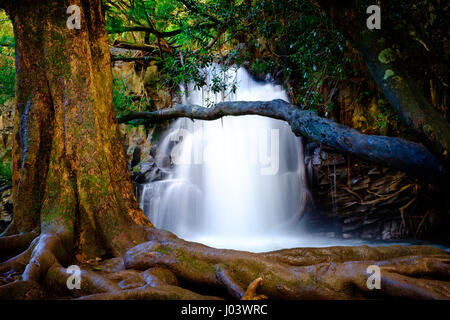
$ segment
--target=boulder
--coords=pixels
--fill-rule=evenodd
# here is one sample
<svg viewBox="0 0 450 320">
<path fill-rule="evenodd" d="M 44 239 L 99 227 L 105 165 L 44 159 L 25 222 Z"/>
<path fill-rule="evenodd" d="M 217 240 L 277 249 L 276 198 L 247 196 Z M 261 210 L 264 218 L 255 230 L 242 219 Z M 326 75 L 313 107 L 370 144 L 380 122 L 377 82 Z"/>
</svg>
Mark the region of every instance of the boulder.
<svg viewBox="0 0 450 320">
<path fill-rule="evenodd" d="M 146 162 L 142 162 L 132 168 L 132 180 L 135 182 L 140 184 L 163 179 L 164 175 L 163 171 L 157 166 L 152 157 Z"/>
</svg>

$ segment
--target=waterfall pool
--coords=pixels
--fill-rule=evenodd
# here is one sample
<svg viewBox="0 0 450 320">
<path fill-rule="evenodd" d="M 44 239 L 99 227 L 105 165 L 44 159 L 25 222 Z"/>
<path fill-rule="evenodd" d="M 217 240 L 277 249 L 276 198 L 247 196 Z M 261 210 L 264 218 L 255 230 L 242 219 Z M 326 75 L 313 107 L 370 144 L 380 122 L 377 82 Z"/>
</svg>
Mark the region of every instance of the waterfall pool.
<svg viewBox="0 0 450 320">
<path fill-rule="evenodd" d="M 172 123 L 159 144 L 155 160 L 157 164 L 165 173 L 163 179 L 152 181 L 142 186 L 139 200 L 141 207 L 156 227 L 168 230 L 185 239 L 218 248 L 235 249 L 256 252 L 262 252 L 295 247 L 317 247 L 351 245 L 367 245 L 414 244 L 406 241 L 398 242 L 350 240 L 311 236 L 301 232 L 294 221 L 302 212 L 306 199 L 303 195 L 308 192 L 306 183 L 302 143 L 301 139 L 295 136 L 288 125 L 282 121 L 258 116 L 243 116 L 239 117 L 227 117 L 213 121 L 192 121 L 183 117 Z M 289 100 L 283 87 L 271 83 L 254 81 L 244 68 L 234 71 L 230 70 L 224 75 L 236 84 L 236 91 L 214 93 L 204 88 L 195 88 L 188 84 L 183 103 L 203 106 L 222 101 L 264 101 L 276 99 Z M 218 67 L 214 66 L 206 71 L 209 84 L 215 76 Z M 439 246 L 447 250 L 448 246 Z"/>
</svg>

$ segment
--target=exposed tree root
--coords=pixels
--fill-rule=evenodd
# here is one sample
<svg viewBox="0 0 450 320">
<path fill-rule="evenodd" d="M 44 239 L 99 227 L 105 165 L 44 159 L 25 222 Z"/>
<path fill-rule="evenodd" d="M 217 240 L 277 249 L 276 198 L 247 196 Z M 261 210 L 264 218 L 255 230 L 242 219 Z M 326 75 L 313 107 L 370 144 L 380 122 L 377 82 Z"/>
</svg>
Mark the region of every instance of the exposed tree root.
<svg viewBox="0 0 450 320">
<path fill-rule="evenodd" d="M 147 229 L 149 241 L 140 244 L 127 251 L 126 255 L 102 261 L 75 262 L 72 247 L 63 245 L 67 240 L 63 234 L 43 234 L 36 238 L 22 254 L 0 264 L 0 299 L 44 299 L 48 298 L 101 300 L 122 299 L 208 299 L 229 298 L 250 300 L 258 299 L 342 299 L 387 298 L 450 299 L 450 254 L 436 247 L 418 246 L 299 248 L 280 250 L 261 254 L 231 250 L 214 249 L 201 244 L 184 241 L 169 232 L 153 229 Z M 370 264 L 379 266 L 381 273 L 381 290 L 367 288 L 367 268 Z M 81 289 L 69 289 L 67 282 L 69 275 L 66 268 L 72 264 L 80 265 Z M 198 292 L 197 288 L 209 288 L 207 294 Z M 8 276 L 12 274 L 17 275 L 8 282 Z"/>
<path fill-rule="evenodd" d="M 404 191 L 409 188 L 413 186 L 412 184 L 408 184 L 408 185 L 402 187 L 401 189 L 394 193 L 386 195 L 380 195 L 380 197 L 376 199 L 368 201 L 360 201 L 360 204 L 365 205 L 373 205 L 390 199 L 397 196 Z"/>
<path fill-rule="evenodd" d="M 387 260 L 400 257 L 415 256 L 427 256 L 445 254 L 445 251 L 435 247 L 425 246 L 404 246 L 394 245 L 387 247 L 369 247 L 363 244 L 362 246 L 348 247 L 341 246 L 318 248 L 303 248 L 285 249 L 261 254 L 265 257 L 277 262 L 293 266 L 305 266 L 323 263 L 330 263 L 335 262 L 340 263 L 352 261 L 366 261 L 373 260 L 378 261 Z"/>
<path fill-rule="evenodd" d="M 37 282 L 19 280 L 0 286 L 0 298 L 3 300 L 32 300 L 41 299 L 45 298 L 45 294 L 42 289 L 43 289 Z"/>
<path fill-rule="evenodd" d="M 416 196 L 403 206 L 399 208 L 400 213 L 402 221 L 402 224 L 403 228 L 406 228 L 405 216 L 405 212 L 408 207 L 417 199 L 417 196 Z"/>
<path fill-rule="evenodd" d="M 0 261 L 5 260 L 9 258 L 14 256 L 27 248 L 30 244 L 39 234 L 38 230 L 34 230 L 34 231 L 26 233 L 1 237 L 0 238 Z"/>
<path fill-rule="evenodd" d="M 437 248 L 420 246 L 403 247 L 398 246 L 369 248 L 365 246 L 359 247 L 342 247 L 291 249 L 264 254 L 258 254 L 229 250 L 220 250 L 176 238 L 164 241 L 151 241 L 137 246 L 127 252 L 124 259 L 125 267 L 133 269 L 144 270 L 154 266 L 163 266 L 169 269 L 180 279 L 214 287 L 223 287 L 235 297 L 239 297 L 239 292 L 260 277 L 258 289 L 253 289 L 252 296 L 256 293 L 275 299 L 344 299 L 390 297 L 405 297 L 443 299 L 450 298 L 450 276 L 449 272 L 450 254 Z M 371 265 L 378 265 L 381 270 L 381 290 L 370 290 L 366 283 L 369 275 L 366 268 Z"/>
<path fill-rule="evenodd" d="M 0 264 L 0 274 L 3 273 L 10 271 L 14 272 L 18 272 L 22 273 L 28 264 L 30 260 L 34 248 L 39 240 L 39 238 L 36 238 L 25 251 L 18 255 Z"/>
<path fill-rule="evenodd" d="M 106 293 L 87 296 L 79 298 L 85 300 L 214 300 L 219 299 L 216 297 L 208 296 L 204 296 L 182 288 L 174 286 L 160 286 L 156 288 L 147 286 L 139 288 Z"/>
<path fill-rule="evenodd" d="M 267 299 L 267 296 L 260 294 L 262 295 L 257 294 L 256 291 L 263 279 L 260 277 L 259 277 L 251 283 L 250 284 L 247 289 L 242 298 L 242 300 L 260 300 Z"/>
</svg>

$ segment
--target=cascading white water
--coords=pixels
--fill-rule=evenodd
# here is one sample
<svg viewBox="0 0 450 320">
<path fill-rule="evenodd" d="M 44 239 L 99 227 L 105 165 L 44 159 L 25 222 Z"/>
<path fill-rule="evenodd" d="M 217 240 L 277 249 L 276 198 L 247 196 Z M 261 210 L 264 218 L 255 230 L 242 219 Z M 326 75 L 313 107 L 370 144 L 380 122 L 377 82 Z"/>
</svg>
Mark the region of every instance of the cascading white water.
<svg viewBox="0 0 450 320">
<path fill-rule="evenodd" d="M 142 207 L 156 227 L 169 230 L 185 239 L 204 243 L 215 247 L 263 251 L 288 247 L 299 242 L 290 240 L 297 237 L 288 234 L 294 229 L 292 223 L 302 206 L 302 193 L 306 191 L 301 140 L 293 134 L 286 122 L 258 116 L 242 116 L 240 117 L 227 117 L 214 121 L 192 121 L 188 119 L 179 119 L 171 125 L 159 146 L 156 161 L 159 167 L 167 170 L 165 179 L 148 183 L 144 186 L 140 202 Z M 196 90 L 191 86 L 188 95 L 183 102 L 202 106 L 224 100 L 243 101 L 264 101 L 276 99 L 288 100 L 286 93 L 281 86 L 254 81 L 244 69 L 240 68 L 236 71 L 229 71 L 224 75 L 236 82 L 237 90 L 233 93 L 214 94 L 206 90 Z M 209 83 L 218 69 L 215 65 L 209 72 Z M 168 165 L 167 154 L 171 155 L 172 166 Z"/>
</svg>

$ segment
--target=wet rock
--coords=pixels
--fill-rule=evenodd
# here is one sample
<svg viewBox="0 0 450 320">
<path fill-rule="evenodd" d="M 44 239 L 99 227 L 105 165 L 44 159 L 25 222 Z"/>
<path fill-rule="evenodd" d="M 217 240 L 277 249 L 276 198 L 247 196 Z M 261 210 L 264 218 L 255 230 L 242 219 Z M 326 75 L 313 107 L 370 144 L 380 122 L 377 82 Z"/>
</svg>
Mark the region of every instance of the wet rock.
<svg viewBox="0 0 450 320">
<path fill-rule="evenodd" d="M 312 157 L 312 164 L 315 165 L 319 165 L 323 162 L 322 161 L 320 153 L 320 148 L 316 148 L 314 151 L 314 153 Z"/>
<path fill-rule="evenodd" d="M 131 154 L 131 167 L 135 167 L 137 165 L 141 162 L 141 150 L 140 146 L 132 146 L 127 153 Z"/>
<path fill-rule="evenodd" d="M 354 223 L 352 224 L 344 224 L 342 228 L 342 230 L 345 234 L 346 233 L 350 231 L 356 230 L 360 228 L 360 224 L 358 223 Z"/>
<path fill-rule="evenodd" d="M 377 239 L 380 233 L 378 228 L 375 226 L 370 226 L 368 227 L 364 227 L 360 235 L 360 238 L 363 239 Z"/>
<path fill-rule="evenodd" d="M 152 162 L 152 154 L 151 156 L 152 149 L 157 146 L 153 146 L 152 142 L 154 130 L 153 128 L 147 130 L 144 125 L 135 126 L 123 124 L 122 123 L 119 127 L 122 137 L 122 141 L 124 148 L 129 168 L 132 168 L 142 162 Z"/>
<path fill-rule="evenodd" d="M 163 173 L 153 160 L 154 159 L 150 157 L 149 162 L 142 162 L 135 166 L 132 171 L 132 180 L 137 183 L 147 183 L 152 181 L 161 180 L 163 177 Z"/>
<path fill-rule="evenodd" d="M 173 97 L 169 91 L 162 88 L 157 88 L 156 84 L 160 81 L 159 69 L 155 62 L 152 62 L 147 66 L 133 62 L 115 61 L 113 67 L 113 74 L 115 78 L 121 79 L 125 80 L 129 93 L 136 96 L 148 98 L 151 103 L 151 109 L 147 111 L 159 110 L 172 106 Z M 139 54 L 137 51 L 124 49 L 113 50 L 113 55 L 128 55 Z"/>
</svg>

